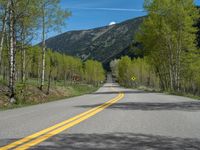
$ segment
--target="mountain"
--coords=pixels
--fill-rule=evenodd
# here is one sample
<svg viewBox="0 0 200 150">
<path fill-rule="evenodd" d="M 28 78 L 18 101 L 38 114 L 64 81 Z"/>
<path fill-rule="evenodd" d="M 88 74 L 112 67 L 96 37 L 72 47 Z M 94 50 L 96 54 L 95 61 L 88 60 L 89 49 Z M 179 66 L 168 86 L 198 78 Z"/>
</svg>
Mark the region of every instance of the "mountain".
<svg viewBox="0 0 200 150">
<path fill-rule="evenodd" d="M 93 29 L 76 31 L 70 31 L 56 36 L 48 39 L 46 40 L 46 44 L 47 48 L 51 48 L 53 50 L 70 55 L 76 56 L 79 57 L 84 60 L 89 59 L 94 59 L 100 61 L 105 65 L 109 63 L 111 60 L 124 54 L 130 53 L 129 52 L 129 47 L 133 42 L 134 36 L 138 29 L 140 25 L 143 21 L 144 17 L 138 17 L 140 18 L 136 18 L 122 22 L 118 24 L 102 27 Z"/>
</svg>

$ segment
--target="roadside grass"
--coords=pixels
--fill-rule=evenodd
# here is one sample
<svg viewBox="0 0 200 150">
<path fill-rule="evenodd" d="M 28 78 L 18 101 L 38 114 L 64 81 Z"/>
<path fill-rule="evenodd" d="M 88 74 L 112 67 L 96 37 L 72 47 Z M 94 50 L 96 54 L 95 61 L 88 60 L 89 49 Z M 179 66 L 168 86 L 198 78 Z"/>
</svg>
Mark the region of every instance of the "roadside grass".
<svg viewBox="0 0 200 150">
<path fill-rule="evenodd" d="M 190 93 L 186 93 L 174 92 L 164 92 L 165 94 L 172 95 L 181 96 L 190 98 L 198 100 L 200 100 L 200 96 L 191 94 Z"/>
<path fill-rule="evenodd" d="M 160 90 L 162 89 L 150 87 L 144 86 L 138 86 L 136 87 L 126 87 L 128 88 L 140 90 L 147 92 L 158 93 L 163 93 L 169 95 L 173 95 L 186 97 L 198 100 L 200 100 L 200 96 L 191 94 L 189 93 L 182 93 L 178 92 L 164 91 Z"/>
<path fill-rule="evenodd" d="M 148 92 L 161 93 L 163 93 L 169 95 L 173 95 L 186 97 L 198 100 L 200 100 L 200 96 L 191 94 L 189 93 L 174 92 L 168 91 L 163 91 L 160 89 L 153 88 L 151 87 L 141 86 L 136 89 L 141 90 Z"/>
<path fill-rule="evenodd" d="M 25 85 L 21 83 L 17 83 L 16 86 L 16 100 L 17 100 L 15 104 L 12 104 L 8 103 L 7 88 L 4 84 L 3 87 L 1 82 L 0 84 L 0 110 L 4 110 L 22 107 L 39 104 L 45 103 L 58 100 L 65 99 L 72 97 L 78 96 L 95 92 L 96 91 L 101 87 L 99 86 L 95 86 L 88 84 L 67 82 L 65 86 L 63 81 L 58 81 L 52 84 L 51 89 L 50 87 L 50 92 L 48 95 L 46 94 L 47 88 L 46 83 L 42 92 L 38 87 L 38 81 L 36 80 L 28 80 Z"/>
<path fill-rule="evenodd" d="M 161 93 L 162 92 L 161 89 L 157 88 L 155 88 L 144 86 L 138 86 L 136 89 L 149 92 Z"/>
</svg>

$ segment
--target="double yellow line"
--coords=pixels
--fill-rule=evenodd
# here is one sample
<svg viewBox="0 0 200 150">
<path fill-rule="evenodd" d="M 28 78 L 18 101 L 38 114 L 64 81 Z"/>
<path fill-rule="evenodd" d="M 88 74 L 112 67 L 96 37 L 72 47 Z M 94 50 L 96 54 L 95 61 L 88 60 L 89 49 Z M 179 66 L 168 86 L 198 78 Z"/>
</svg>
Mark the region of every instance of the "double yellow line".
<svg viewBox="0 0 200 150">
<path fill-rule="evenodd" d="M 19 140 L 5 146 L 0 148 L 0 150 L 16 149 L 17 150 L 25 150 L 38 144 L 48 139 L 53 136 L 58 134 L 65 130 L 78 124 L 100 112 L 106 108 L 112 105 L 123 98 L 124 97 L 124 93 L 119 93 L 116 97 L 112 99 L 101 105 L 87 111 L 69 119 L 59 123 L 55 125 L 40 131 L 29 136 L 23 138 Z"/>
</svg>

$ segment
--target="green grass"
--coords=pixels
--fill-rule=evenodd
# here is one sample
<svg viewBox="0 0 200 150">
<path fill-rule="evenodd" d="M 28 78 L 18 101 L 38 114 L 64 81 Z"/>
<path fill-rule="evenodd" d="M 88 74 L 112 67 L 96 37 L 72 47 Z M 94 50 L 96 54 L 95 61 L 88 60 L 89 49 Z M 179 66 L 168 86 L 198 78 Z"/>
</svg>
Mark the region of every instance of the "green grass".
<svg viewBox="0 0 200 150">
<path fill-rule="evenodd" d="M 149 92 L 159 92 L 157 93 L 163 92 L 159 89 L 150 87 L 142 86 L 137 87 L 138 90 L 141 90 Z"/>
<path fill-rule="evenodd" d="M 136 89 L 148 92 L 157 93 L 163 93 L 169 95 L 173 95 L 186 97 L 198 100 L 200 100 L 200 96 L 187 93 L 174 92 L 164 91 L 160 90 L 162 89 L 149 87 L 143 86 L 139 86 L 137 87 L 127 87 L 129 88 Z"/>
<path fill-rule="evenodd" d="M 200 96 L 187 93 L 173 92 L 163 91 L 159 89 L 151 88 L 145 86 L 141 86 L 137 88 L 137 89 L 149 92 L 153 92 L 162 93 L 169 95 L 173 95 L 186 97 L 198 100 L 200 100 Z"/>
<path fill-rule="evenodd" d="M 187 93 L 173 92 L 164 92 L 165 94 L 172 95 L 181 96 L 190 98 L 198 100 L 200 100 L 200 96 Z"/>
<path fill-rule="evenodd" d="M 91 93 L 96 91 L 99 87 L 93 86 L 94 85 L 82 84 L 83 85 L 79 84 L 75 84 L 70 86 L 72 91 L 70 91 L 74 94 L 72 95 L 79 95 Z"/>
</svg>

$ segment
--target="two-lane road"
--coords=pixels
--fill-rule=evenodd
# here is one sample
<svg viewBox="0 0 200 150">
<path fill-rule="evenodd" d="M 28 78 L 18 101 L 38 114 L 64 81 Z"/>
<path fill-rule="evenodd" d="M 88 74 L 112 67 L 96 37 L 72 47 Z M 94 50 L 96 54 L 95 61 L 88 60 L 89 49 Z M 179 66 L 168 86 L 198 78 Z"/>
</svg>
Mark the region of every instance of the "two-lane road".
<svg viewBox="0 0 200 150">
<path fill-rule="evenodd" d="M 120 87 L 116 84 L 112 83 L 107 83 L 95 93 L 54 102 L 22 108 L 4 111 L 0 111 L 0 143 L 1 149 L 59 149 L 82 149 L 86 150 L 91 149 L 122 149 L 126 150 L 131 149 L 173 149 L 177 150 L 190 149 L 200 149 L 200 101 L 196 101 L 188 98 L 166 95 L 158 93 L 151 93 L 135 90 L 127 89 Z"/>
</svg>

